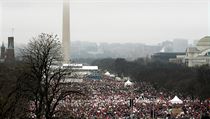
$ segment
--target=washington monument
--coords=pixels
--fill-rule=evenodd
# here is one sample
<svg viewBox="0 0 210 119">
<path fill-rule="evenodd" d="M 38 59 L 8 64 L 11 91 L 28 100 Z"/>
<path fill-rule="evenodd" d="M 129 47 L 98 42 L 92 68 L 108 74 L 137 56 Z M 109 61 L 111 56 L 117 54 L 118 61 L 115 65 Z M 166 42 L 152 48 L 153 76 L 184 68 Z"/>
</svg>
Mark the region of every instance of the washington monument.
<svg viewBox="0 0 210 119">
<path fill-rule="evenodd" d="M 62 32 L 62 43 L 64 59 L 64 63 L 70 63 L 70 17 L 69 0 L 63 0 L 63 24 L 62 29 L 63 27 Z"/>
</svg>

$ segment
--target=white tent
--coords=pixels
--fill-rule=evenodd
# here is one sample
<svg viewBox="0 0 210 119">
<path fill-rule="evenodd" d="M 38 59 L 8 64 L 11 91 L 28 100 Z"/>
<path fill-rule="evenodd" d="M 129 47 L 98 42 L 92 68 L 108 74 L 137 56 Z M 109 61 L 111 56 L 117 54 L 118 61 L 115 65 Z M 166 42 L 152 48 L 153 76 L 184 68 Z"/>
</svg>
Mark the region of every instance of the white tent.
<svg viewBox="0 0 210 119">
<path fill-rule="evenodd" d="M 110 73 L 108 71 L 103 75 L 110 76 Z"/>
<path fill-rule="evenodd" d="M 169 101 L 170 103 L 175 104 L 182 104 L 184 102 L 176 96 L 171 100 Z"/>
<path fill-rule="evenodd" d="M 110 77 L 113 78 L 116 76 L 114 74 L 110 74 Z"/>
<path fill-rule="evenodd" d="M 127 80 L 124 85 L 125 87 L 128 86 L 132 86 L 134 84 L 129 80 Z"/>
<path fill-rule="evenodd" d="M 115 80 L 120 81 L 122 79 L 119 77 L 115 77 Z"/>
</svg>

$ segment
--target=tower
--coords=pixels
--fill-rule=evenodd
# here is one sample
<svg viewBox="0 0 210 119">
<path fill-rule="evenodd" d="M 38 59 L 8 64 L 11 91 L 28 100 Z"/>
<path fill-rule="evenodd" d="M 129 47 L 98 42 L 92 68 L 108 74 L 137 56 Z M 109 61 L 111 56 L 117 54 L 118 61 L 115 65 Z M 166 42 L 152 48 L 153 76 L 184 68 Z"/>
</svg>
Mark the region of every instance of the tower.
<svg viewBox="0 0 210 119">
<path fill-rule="evenodd" d="M 5 57 L 5 47 L 3 42 L 2 41 L 1 52 L 1 58 L 0 59 L 4 59 Z"/>
<path fill-rule="evenodd" d="M 6 62 L 10 62 L 15 60 L 14 46 L 14 37 L 8 37 L 8 49 L 6 51 L 6 56 L 5 60 Z"/>
<path fill-rule="evenodd" d="M 70 19 L 69 4 L 69 0 L 63 0 L 63 24 L 62 28 L 63 26 L 62 33 L 62 44 L 64 59 L 64 63 L 70 63 Z"/>
<path fill-rule="evenodd" d="M 8 37 L 8 49 L 14 49 L 14 37 Z"/>
</svg>

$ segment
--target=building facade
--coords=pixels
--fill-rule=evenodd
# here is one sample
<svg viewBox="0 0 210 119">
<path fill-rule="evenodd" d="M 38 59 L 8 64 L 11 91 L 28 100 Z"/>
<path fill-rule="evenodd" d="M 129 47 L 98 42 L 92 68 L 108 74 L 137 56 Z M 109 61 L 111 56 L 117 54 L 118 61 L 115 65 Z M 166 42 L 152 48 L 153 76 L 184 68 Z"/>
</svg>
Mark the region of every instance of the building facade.
<svg viewBox="0 0 210 119">
<path fill-rule="evenodd" d="M 6 46 L 5 48 L 4 43 L 2 43 L 1 50 L 1 54 L 0 61 L 3 62 L 13 62 L 15 59 L 14 42 L 14 37 L 8 37 L 8 47 L 6 50 Z"/>
</svg>

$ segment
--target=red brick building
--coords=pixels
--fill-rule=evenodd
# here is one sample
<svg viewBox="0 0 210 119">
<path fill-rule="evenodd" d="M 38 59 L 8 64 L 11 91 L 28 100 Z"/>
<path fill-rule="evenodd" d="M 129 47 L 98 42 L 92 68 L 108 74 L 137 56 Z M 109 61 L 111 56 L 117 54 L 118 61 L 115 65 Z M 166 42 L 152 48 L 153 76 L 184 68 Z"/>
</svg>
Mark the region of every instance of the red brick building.
<svg viewBox="0 0 210 119">
<path fill-rule="evenodd" d="M 14 45 L 14 37 L 8 37 L 8 48 L 6 49 L 4 45 L 4 43 L 2 43 L 1 50 L 1 54 L 0 61 L 3 62 L 13 62 L 15 60 Z"/>
</svg>

